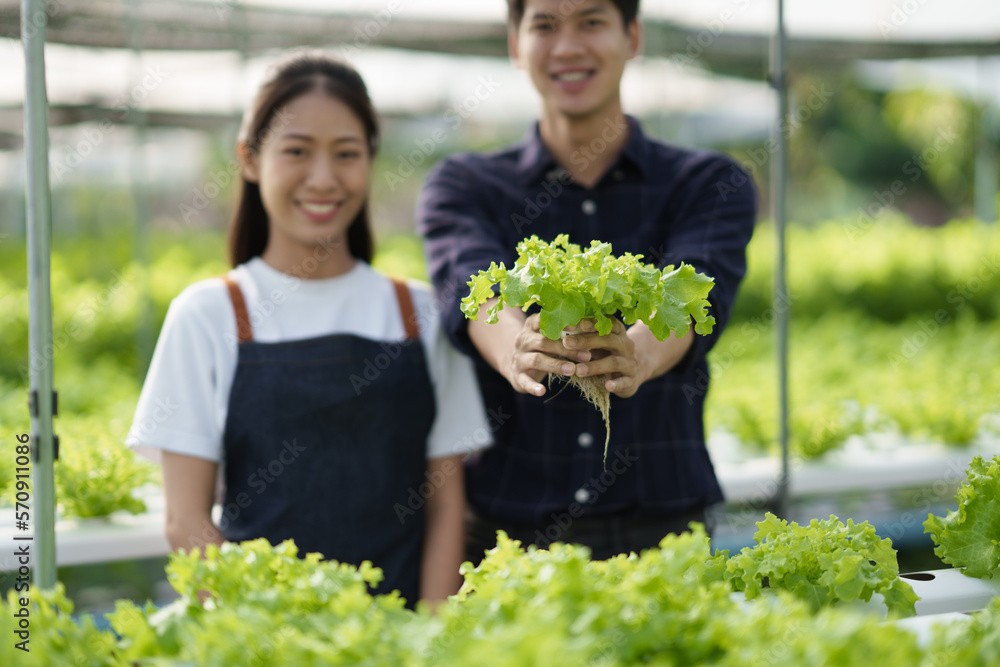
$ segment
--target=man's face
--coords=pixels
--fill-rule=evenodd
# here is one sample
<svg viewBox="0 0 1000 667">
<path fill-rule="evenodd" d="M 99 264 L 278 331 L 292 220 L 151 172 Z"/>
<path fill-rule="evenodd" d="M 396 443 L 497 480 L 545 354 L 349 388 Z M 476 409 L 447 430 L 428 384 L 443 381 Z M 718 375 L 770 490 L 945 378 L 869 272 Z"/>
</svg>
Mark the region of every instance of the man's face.
<svg viewBox="0 0 1000 667">
<path fill-rule="evenodd" d="M 619 85 L 626 61 L 638 53 L 640 38 L 638 22 L 634 21 L 625 29 L 619 9 L 609 0 L 526 0 L 524 15 L 520 25 L 508 35 L 511 59 L 528 72 L 534 85 L 541 95 L 546 115 L 555 115 L 577 120 L 620 111 Z"/>
</svg>

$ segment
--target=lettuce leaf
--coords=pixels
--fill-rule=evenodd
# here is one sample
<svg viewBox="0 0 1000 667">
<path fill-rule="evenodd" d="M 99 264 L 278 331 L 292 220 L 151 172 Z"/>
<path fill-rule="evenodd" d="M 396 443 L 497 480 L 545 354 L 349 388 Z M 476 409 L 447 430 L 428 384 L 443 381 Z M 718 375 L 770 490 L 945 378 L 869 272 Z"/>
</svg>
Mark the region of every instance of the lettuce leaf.
<svg viewBox="0 0 1000 667">
<path fill-rule="evenodd" d="M 780 519 L 768 512 L 764 520 L 757 523 L 756 546 L 744 549 L 727 562 L 726 579 L 749 600 L 762 595 L 764 587 L 783 589 L 808 602 L 814 610 L 849 600 L 869 601 L 874 592 L 882 594 L 889 612 L 899 616 L 911 616 L 915 614 L 916 595 L 907 583 L 898 578 L 898 563 L 889 539 L 880 539 L 867 521 L 857 525 L 850 518 L 846 525 L 832 515 L 825 521 L 812 520 L 807 527 Z"/>
<path fill-rule="evenodd" d="M 971 462 L 967 472 L 967 478 L 957 492 L 958 510 L 948 510 L 946 517 L 940 517 L 930 514 L 924 524 L 925 532 L 930 534 L 935 546 L 934 553 L 944 562 L 959 568 L 967 575 L 982 578 L 992 576 L 1000 565 L 1000 483 L 1000 454 L 987 462 L 980 456 L 976 456 Z"/>
<path fill-rule="evenodd" d="M 708 313 L 708 295 L 715 281 L 683 262 L 679 267 L 667 266 L 661 271 L 652 265 L 641 262 L 643 256 L 626 253 L 619 257 L 613 256 L 611 244 L 594 240 L 585 251 L 579 245 L 570 243 L 566 234 L 561 234 L 550 244 L 533 235 L 517 245 L 518 257 L 512 269 L 495 263 L 468 280 L 469 295 L 461 301 L 461 310 L 469 319 L 478 320 L 480 306 L 495 296 L 494 286 L 498 284 L 500 297 L 488 311 L 487 323 L 495 323 L 501 309 L 507 305 L 525 309 L 537 303 L 540 307 L 540 332 L 552 340 L 558 339 L 565 328 L 576 325 L 584 318 L 594 318 L 599 334 L 606 335 L 612 330 L 614 314 L 621 313 L 623 324 L 630 325 L 638 321 L 644 321 L 659 340 L 665 340 L 672 332 L 679 337 L 686 336 L 693 318 L 697 334 L 710 334 L 716 322 Z"/>
</svg>

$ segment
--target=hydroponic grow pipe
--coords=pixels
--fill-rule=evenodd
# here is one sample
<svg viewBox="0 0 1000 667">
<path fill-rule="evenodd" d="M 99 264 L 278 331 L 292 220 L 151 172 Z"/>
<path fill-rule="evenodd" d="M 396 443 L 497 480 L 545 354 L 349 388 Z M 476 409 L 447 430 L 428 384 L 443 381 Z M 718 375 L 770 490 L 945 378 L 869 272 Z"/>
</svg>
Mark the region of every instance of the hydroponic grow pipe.
<svg viewBox="0 0 1000 667">
<path fill-rule="evenodd" d="M 24 142 L 26 166 L 26 218 L 29 303 L 29 343 L 32 492 L 29 515 L 34 525 L 33 539 L 25 532 L 14 537 L 26 539 L 34 570 L 34 584 L 42 588 L 51 588 L 56 584 L 54 463 L 56 456 L 56 439 L 53 433 L 52 419 L 56 409 L 53 376 L 52 320 L 50 274 L 51 218 L 48 167 L 48 109 L 45 78 L 44 49 L 47 20 L 44 0 L 21 0 L 21 36 L 26 62 L 24 118 Z"/>
</svg>

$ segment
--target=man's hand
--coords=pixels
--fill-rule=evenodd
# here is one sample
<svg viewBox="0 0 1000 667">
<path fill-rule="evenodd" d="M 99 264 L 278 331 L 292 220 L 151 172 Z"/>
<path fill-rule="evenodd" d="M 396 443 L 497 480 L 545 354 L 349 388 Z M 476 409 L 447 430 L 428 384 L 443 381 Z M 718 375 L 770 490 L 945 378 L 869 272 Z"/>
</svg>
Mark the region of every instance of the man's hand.
<svg viewBox="0 0 1000 667">
<path fill-rule="evenodd" d="M 579 377 L 606 375 L 605 389 L 621 398 L 631 397 L 648 377 L 643 374 L 647 367 L 637 357 L 637 349 L 624 324 L 615 317 L 611 332 L 605 335 L 597 334 L 595 321 L 591 319 L 582 320 L 578 326 L 569 328 L 569 335 L 563 335 L 562 344 L 567 350 L 580 351 L 590 351 L 592 360 L 588 363 L 580 363 L 576 365 L 575 374 Z"/>
<path fill-rule="evenodd" d="M 550 373 L 567 376 L 573 375 L 580 368 L 573 361 L 590 361 L 591 353 L 587 350 L 570 350 L 565 347 L 562 340 L 552 341 L 540 333 L 539 315 L 535 314 L 526 318 L 522 328 L 515 339 L 513 349 L 506 360 L 506 372 L 501 371 L 518 392 L 542 396 L 545 392 L 545 387 L 539 382 Z"/>
<path fill-rule="evenodd" d="M 597 333 L 594 320 L 586 319 L 567 330 L 574 333 L 555 342 L 540 334 L 538 314 L 527 317 L 517 308 L 503 308 L 496 324 L 485 324 L 486 312 L 493 300 L 481 306 L 480 319 L 469 323 L 469 337 L 485 360 L 508 380 L 516 391 L 542 397 L 547 390 L 541 382 L 548 373 L 581 377 L 608 375 L 604 388 L 622 398 L 632 397 L 643 383 L 667 372 L 681 360 L 690 348 L 695 335 L 692 330 L 682 338 L 670 337 L 663 341 L 658 341 L 647 326 L 640 322 L 628 328 L 615 318 L 610 334 L 602 336 Z"/>
<path fill-rule="evenodd" d="M 578 377 L 607 375 L 609 379 L 605 383 L 605 389 L 622 398 L 632 397 L 644 382 L 666 373 L 680 361 L 691 347 L 695 334 L 691 331 L 683 338 L 678 339 L 672 335 L 664 341 L 658 341 L 647 326 L 640 322 L 628 328 L 619 320 L 615 319 L 610 333 L 602 336 L 597 333 L 594 319 L 585 319 L 580 322 L 579 326 L 571 329 L 574 333 L 563 337 L 562 344 L 569 351 L 590 351 L 593 361 L 576 364 L 575 373 Z"/>
<path fill-rule="evenodd" d="M 492 300 L 481 307 L 480 319 L 469 323 L 469 337 L 485 360 L 508 380 L 516 391 L 542 397 L 547 390 L 541 382 L 549 373 L 570 376 L 576 371 L 576 362 L 590 362 L 591 356 L 590 350 L 568 350 L 560 340 L 552 341 L 539 332 L 539 315 L 526 317 L 520 309 L 506 308 L 500 312 L 497 324 L 485 324 L 485 312 L 491 304 Z"/>
</svg>

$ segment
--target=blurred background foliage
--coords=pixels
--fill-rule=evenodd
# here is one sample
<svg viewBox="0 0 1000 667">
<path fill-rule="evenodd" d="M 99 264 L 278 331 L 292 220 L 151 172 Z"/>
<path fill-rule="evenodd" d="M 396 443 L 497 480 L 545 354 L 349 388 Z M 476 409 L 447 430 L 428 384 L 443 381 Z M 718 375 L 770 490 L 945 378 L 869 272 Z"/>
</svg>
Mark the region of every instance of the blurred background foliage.
<svg viewBox="0 0 1000 667">
<path fill-rule="evenodd" d="M 788 274 L 791 332 L 792 445 L 799 456 L 818 457 L 858 434 L 894 433 L 909 439 L 964 445 L 995 436 L 1000 384 L 997 320 L 1000 315 L 1000 238 L 995 224 L 972 221 L 976 152 L 1000 146 L 995 127 L 983 129 L 984 109 L 978 102 L 938 90 L 876 90 L 850 70 L 831 74 L 792 73 L 792 118 L 779 130 L 790 132 Z M 190 180 L 128 185 L 74 181 L 54 185 L 52 277 L 55 375 L 61 410 L 56 427 L 65 448 L 91 448 L 60 464 L 87 466 L 99 456 L 113 457 L 127 431 L 151 350 L 170 300 L 189 284 L 226 271 L 225 230 L 236 192 L 232 171 L 234 130 L 212 134 Z M 760 190 L 760 222 L 749 250 L 749 269 L 728 328 L 710 357 L 714 379 L 709 396 L 709 431 L 729 433 L 757 452 L 774 451 L 777 425 L 773 295 L 774 231 L 768 222 L 771 151 L 765 136 L 704 145 L 733 155 L 752 172 Z M 482 125 L 471 118 L 427 152 L 415 151 L 419 141 L 444 124 L 440 116 L 383 119 L 383 140 L 372 179 L 373 218 L 379 239 L 376 266 L 388 273 L 425 279 L 426 268 L 413 217 L 415 200 L 429 168 L 446 154 L 461 150 L 491 150 L 521 138 L 524 126 Z M 23 192 L 0 187 L 0 423 L 15 429 L 26 428 L 28 301 L 23 220 Z M 671 142 L 691 144 L 682 125 L 645 117 L 647 132 Z M 149 478 L 148 472 L 121 465 L 136 485 Z M 89 477 L 64 473 L 62 483 L 85 487 Z M 136 197 L 143 197 L 149 217 L 137 222 Z M 83 506 L 62 508 L 77 515 L 93 511 Z M 94 506 L 105 501 L 93 490 Z M 0 465 L 0 488 L 7 477 Z"/>
<path fill-rule="evenodd" d="M 990 118 L 992 113 L 976 102 L 944 90 L 876 90 L 863 86 L 853 70 L 821 75 L 802 73 L 791 75 L 790 119 L 785 127 L 791 129 L 788 210 L 789 219 L 799 223 L 815 223 L 834 218 L 854 218 L 880 201 L 876 198 L 899 179 L 907 189 L 889 206 L 903 213 L 919 225 L 940 225 L 956 217 L 967 217 L 973 214 L 973 188 L 976 147 L 983 118 Z M 760 164 L 761 141 L 716 145 L 751 167 Z M 762 213 L 769 210 L 768 196 L 770 176 L 766 165 L 753 171 L 762 191 Z M 995 127 L 990 126 L 987 149 L 998 150 L 1000 143 Z"/>
</svg>

